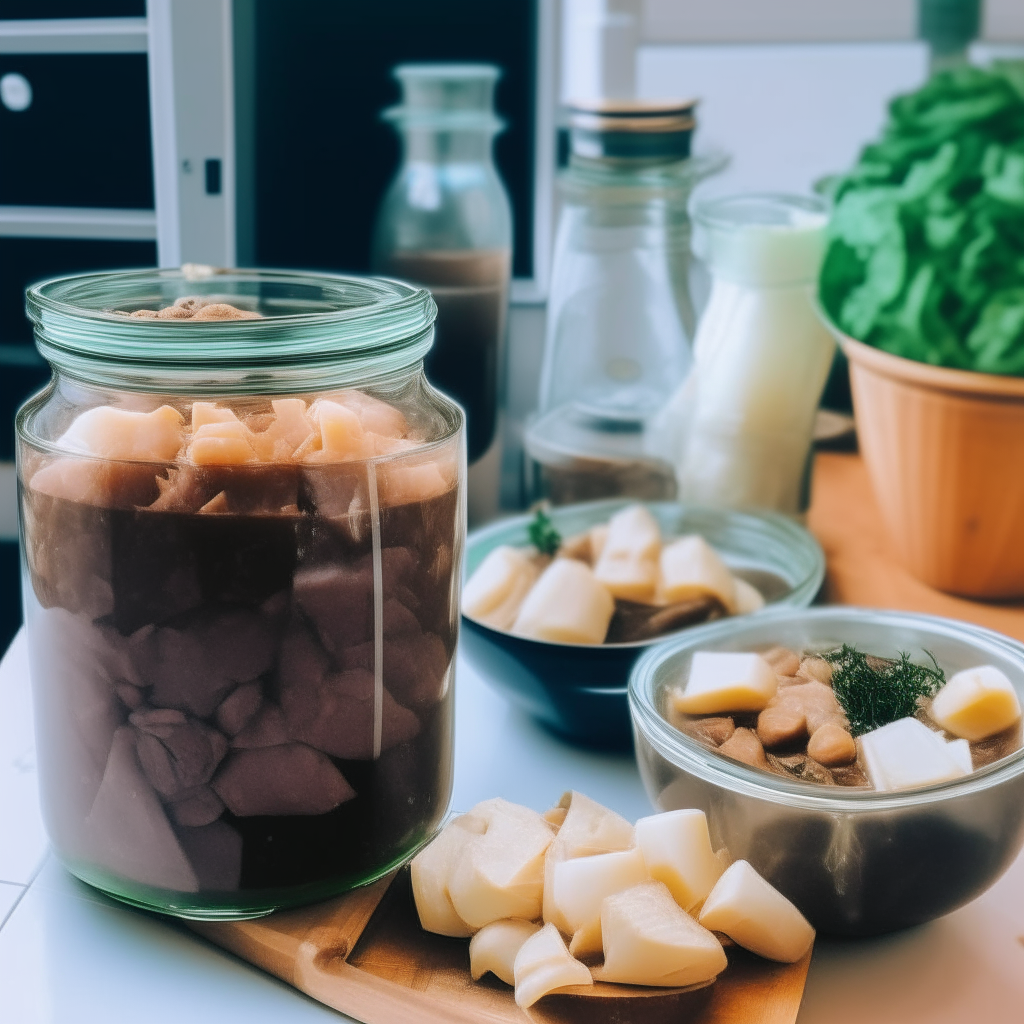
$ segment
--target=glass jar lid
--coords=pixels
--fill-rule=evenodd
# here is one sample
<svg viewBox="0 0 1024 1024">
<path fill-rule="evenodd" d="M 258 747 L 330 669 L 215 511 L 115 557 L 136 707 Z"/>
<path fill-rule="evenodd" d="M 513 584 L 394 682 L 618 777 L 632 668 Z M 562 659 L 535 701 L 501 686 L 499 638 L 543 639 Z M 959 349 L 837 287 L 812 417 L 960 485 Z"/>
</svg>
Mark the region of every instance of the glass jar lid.
<svg viewBox="0 0 1024 1024">
<path fill-rule="evenodd" d="M 27 312 L 34 325 L 36 344 L 43 357 L 66 374 L 90 383 L 152 392 L 194 394 L 278 394 L 369 384 L 414 370 L 432 345 L 436 307 L 428 290 L 393 280 L 271 270 L 226 270 L 190 266 L 180 269 L 113 272 L 52 279 L 27 290 Z M 253 319 L 205 320 L 130 316 L 135 310 L 160 310 L 190 296 L 207 303 L 225 303 L 260 315 Z"/>
<path fill-rule="evenodd" d="M 591 101 L 571 101 L 568 106 L 573 154 L 584 158 L 641 161 L 671 161 L 684 159 L 690 155 L 691 137 L 696 124 L 694 114 L 697 100 L 624 100 L 603 99 Z"/>
</svg>

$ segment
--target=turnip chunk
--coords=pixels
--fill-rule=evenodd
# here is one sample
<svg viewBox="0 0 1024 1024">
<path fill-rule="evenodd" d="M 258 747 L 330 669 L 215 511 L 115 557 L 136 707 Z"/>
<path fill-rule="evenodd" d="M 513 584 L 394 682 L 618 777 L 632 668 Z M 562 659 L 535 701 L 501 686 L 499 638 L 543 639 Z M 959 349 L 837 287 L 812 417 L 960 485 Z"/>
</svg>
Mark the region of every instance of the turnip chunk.
<svg viewBox="0 0 1024 1024">
<path fill-rule="evenodd" d="M 687 912 L 706 898 L 722 873 L 722 865 L 712 848 L 706 817 L 703 811 L 695 809 L 681 809 L 649 816 L 638 820 L 636 824 L 636 839 L 650 877 L 665 884 L 680 907 Z"/>
<path fill-rule="evenodd" d="M 469 837 L 454 860 L 448 883 L 448 891 L 456 914 L 474 930 L 502 918 L 536 919 L 541 916 L 545 853 L 553 838 L 552 829 L 537 812 L 495 797 L 476 805 L 470 813 L 484 821 L 484 831 Z"/>
<path fill-rule="evenodd" d="M 614 597 L 634 601 L 653 601 L 658 580 L 658 559 L 661 543 L 660 529 L 652 515 L 642 505 L 632 505 L 612 516 L 608 524 L 608 533 L 594 568 L 594 574 Z"/>
<path fill-rule="evenodd" d="M 483 831 L 486 827 L 484 820 L 471 812 L 453 819 L 433 841 L 416 855 L 411 863 L 411 880 L 414 900 L 421 925 L 425 930 L 452 937 L 467 937 L 475 932 L 456 913 L 448 891 L 448 884 L 454 860 L 462 851 L 468 838 Z"/>
<path fill-rule="evenodd" d="M 748 614 L 758 611 L 765 606 L 765 598 L 758 589 L 744 579 L 734 576 L 733 580 L 735 588 L 735 614 L 741 615 Z"/>
<path fill-rule="evenodd" d="M 688 714 L 713 714 L 744 711 L 759 711 L 764 709 L 777 690 L 779 680 L 770 665 L 759 654 L 699 651 L 693 655 L 688 679 L 684 690 L 674 692 L 671 698 L 676 711 Z"/>
<path fill-rule="evenodd" d="M 974 742 L 986 739 L 1010 727 L 1021 718 L 1021 708 L 1017 694 L 1011 682 L 1003 672 L 990 664 L 958 672 L 948 680 L 935 697 L 929 711 L 930 716 L 939 726 L 955 736 Z"/>
<path fill-rule="evenodd" d="M 544 922 L 552 922 L 561 930 L 571 933 L 572 929 L 554 902 L 554 872 L 557 864 L 568 859 L 628 849 L 634 845 L 634 827 L 619 815 L 578 792 L 573 791 L 563 794 L 556 809 L 566 809 L 566 814 L 546 854 L 544 871 L 543 916 Z"/>
<path fill-rule="evenodd" d="M 593 972 L 597 980 L 639 985 L 680 987 L 713 981 L 727 967 L 727 958 L 718 939 L 678 906 L 664 882 L 648 881 L 603 900 L 601 915 L 603 941 L 605 958 L 603 966 Z"/>
<path fill-rule="evenodd" d="M 184 420 L 181 414 L 170 406 L 164 405 L 148 413 L 103 406 L 87 410 L 79 415 L 57 442 L 59 447 L 112 460 L 166 462 L 175 459 L 183 443 Z"/>
<path fill-rule="evenodd" d="M 734 578 L 715 550 L 699 534 L 681 537 L 669 544 L 661 551 L 659 572 L 658 595 L 660 602 L 673 603 L 709 596 L 719 601 L 728 613 L 736 611 L 736 584 Z"/>
<path fill-rule="evenodd" d="M 516 919 L 507 919 L 493 922 L 485 926 L 473 936 L 469 947 L 471 974 L 473 980 L 478 980 L 489 971 L 511 987 L 515 985 L 514 966 L 516 957 L 524 942 L 542 928 L 538 923 Z"/>
<path fill-rule="evenodd" d="M 947 743 L 942 737 L 914 717 L 901 719 L 862 735 L 859 742 L 868 778 L 877 791 L 892 791 L 920 787 L 954 779 L 969 773 L 971 768 L 965 765 L 962 748 Z"/>
<path fill-rule="evenodd" d="M 541 575 L 524 600 L 512 629 L 515 634 L 539 640 L 570 643 L 599 644 L 604 641 L 614 610 L 614 602 L 610 592 L 596 579 L 592 570 L 581 562 L 569 559 L 555 559 Z"/>
<path fill-rule="evenodd" d="M 526 1009 L 546 995 L 564 988 L 579 985 L 593 985 L 593 980 L 589 968 L 572 957 L 556 927 L 551 924 L 547 924 L 523 943 L 514 961 L 515 1001 L 521 1008 Z"/>
<path fill-rule="evenodd" d="M 512 627 L 523 601 L 539 575 L 539 569 L 524 551 L 503 544 L 489 552 L 467 582 L 463 590 L 462 605 L 465 614 L 480 622 L 498 629 L 508 630 Z"/>
<path fill-rule="evenodd" d="M 795 906 L 757 873 L 747 861 L 740 860 L 731 865 L 723 874 L 706 900 L 699 916 L 699 923 L 710 930 L 723 933 L 745 949 L 768 959 L 789 963 L 802 959 L 812 944 L 816 932 Z"/>
<path fill-rule="evenodd" d="M 600 919 L 602 901 L 605 897 L 635 886 L 649 877 L 640 848 L 632 849 L 569 859 L 555 864 L 553 872 L 553 901 L 574 937 L 582 930 L 587 934 L 593 934 L 595 925 Z M 594 943 L 581 937 L 576 945 L 580 952 L 592 952 Z"/>
</svg>

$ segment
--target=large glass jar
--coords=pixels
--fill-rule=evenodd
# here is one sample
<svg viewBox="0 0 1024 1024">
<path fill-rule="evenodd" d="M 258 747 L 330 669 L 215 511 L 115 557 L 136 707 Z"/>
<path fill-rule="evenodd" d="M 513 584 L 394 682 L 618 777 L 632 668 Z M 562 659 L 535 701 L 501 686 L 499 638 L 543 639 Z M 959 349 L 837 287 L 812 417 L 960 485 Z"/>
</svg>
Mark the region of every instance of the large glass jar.
<svg viewBox="0 0 1024 1024">
<path fill-rule="evenodd" d="M 429 381 L 461 403 L 466 412 L 469 463 L 480 460 L 495 438 L 498 410 L 500 350 L 504 335 L 511 268 L 512 228 L 510 202 L 492 159 L 493 140 L 504 124 L 493 112 L 493 93 L 500 69 L 487 64 L 408 64 L 393 70 L 403 89 L 403 104 L 384 113 L 402 136 L 403 162 L 382 203 L 374 233 L 373 271 L 425 285 L 431 290 L 438 308 L 436 343 L 425 360 Z"/>
<path fill-rule="evenodd" d="M 535 497 L 546 496 L 559 503 L 622 495 L 651 499 L 672 498 L 676 492 L 672 464 L 652 453 L 647 436 L 650 426 L 689 369 L 696 318 L 691 291 L 692 262 L 687 202 L 695 185 L 725 164 L 721 155 L 690 156 L 690 139 L 694 127 L 693 102 L 604 100 L 591 105 L 576 104 L 570 113 L 572 151 L 570 165 L 559 181 L 563 202 L 555 245 L 537 415 L 525 435 Z"/>
<path fill-rule="evenodd" d="M 54 370 L 51 384 L 22 408 L 17 421 L 25 600 L 44 816 L 54 848 L 71 872 L 116 897 L 143 907 L 188 917 L 246 917 L 325 897 L 376 878 L 405 858 L 434 831 L 447 809 L 452 779 L 453 672 L 464 525 L 465 460 L 461 410 L 426 384 L 421 363 L 431 344 L 434 305 L 427 291 L 397 282 L 270 271 L 236 271 L 187 277 L 178 270 L 76 276 L 35 285 L 27 294 L 37 345 Z"/>
</svg>

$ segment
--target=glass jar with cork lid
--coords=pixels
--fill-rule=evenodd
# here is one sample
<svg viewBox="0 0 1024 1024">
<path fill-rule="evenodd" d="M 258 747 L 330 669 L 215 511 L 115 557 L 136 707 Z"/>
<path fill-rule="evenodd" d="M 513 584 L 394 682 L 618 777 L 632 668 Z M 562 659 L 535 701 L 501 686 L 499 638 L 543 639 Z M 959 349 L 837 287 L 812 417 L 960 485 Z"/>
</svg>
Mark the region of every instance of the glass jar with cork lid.
<svg viewBox="0 0 1024 1024">
<path fill-rule="evenodd" d="M 37 345 L 54 370 L 51 384 L 21 409 L 17 423 L 25 599 L 43 811 L 54 849 L 71 872 L 119 899 L 161 912 L 207 919 L 249 917 L 320 899 L 379 877 L 429 838 L 447 809 L 452 779 L 452 690 L 464 521 L 465 453 L 461 410 L 426 384 L 421 365 L 433 337 L 434 304 L 426 290 L 390 281 L 271 271 L 229 271 L 188 277 L 178 270 L 85 275 L 37 284 L 27 294 Z"/>
</svg>

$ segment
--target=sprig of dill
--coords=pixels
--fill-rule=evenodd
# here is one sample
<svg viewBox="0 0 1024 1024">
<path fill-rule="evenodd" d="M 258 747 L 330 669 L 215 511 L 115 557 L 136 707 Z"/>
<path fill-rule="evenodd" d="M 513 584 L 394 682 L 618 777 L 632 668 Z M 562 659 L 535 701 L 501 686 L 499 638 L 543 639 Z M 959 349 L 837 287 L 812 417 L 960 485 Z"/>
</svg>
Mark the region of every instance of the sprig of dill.
<svg viewBox="0 0 1024 1024">
<path fill-rule="evenodd" d="M 844 644 L 843 648 L 820 655 L 833 667 L 832 688 L 850 722 L 852 734 L 858 736 L 902 718 L 913 716 L 921 698 L 933 697 L 945 681 L 944 674 L 931 654 L 925 651 L 932 662 L 932 668 L 913 663 L 905 651 L 895 660 L 871 658 L 854 647 Z"/>
<path fill-rule="evenodd" d="M 538 509 L 533 520 L 528 527 L 528 533 L 531 543 L 544 555 L 554 555 L 562 544 L 562 538 L 560 534 L 554 527 L 550 518 L 543 509 Z"/>
</svg>

